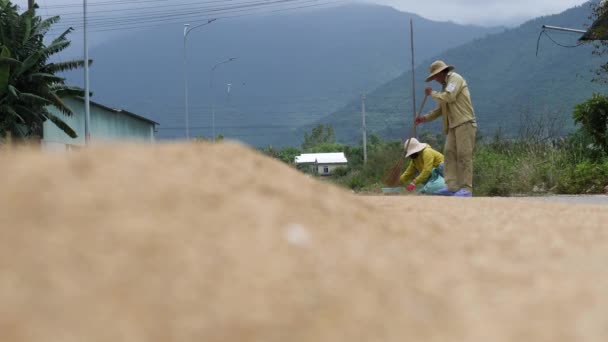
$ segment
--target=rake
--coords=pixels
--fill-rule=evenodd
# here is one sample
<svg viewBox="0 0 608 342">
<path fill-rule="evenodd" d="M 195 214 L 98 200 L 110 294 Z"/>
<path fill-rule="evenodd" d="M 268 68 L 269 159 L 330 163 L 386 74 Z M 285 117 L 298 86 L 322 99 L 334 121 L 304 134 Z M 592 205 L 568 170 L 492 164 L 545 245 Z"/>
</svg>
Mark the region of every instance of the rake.
<svg viewBox="0 0 608 342">
<path fill-rule="evenodd" d="M 410 144 L 411 138 L 416 136 L 416 124 L 417 123 L 413 122 L 412 134 L 408 139 L 404 151 L 394 166 L 387 171 L 384 176 L 383 179 L 384 184 L 390 187 L 395 187 L 399 185 L 400 177 L 402 173 L 404 164 L 406 159 L 405 157 Z M 416 117 L 420 116 L 423 109 L 428 96 L 427 97 L 426 93 Z"/>
</svg>

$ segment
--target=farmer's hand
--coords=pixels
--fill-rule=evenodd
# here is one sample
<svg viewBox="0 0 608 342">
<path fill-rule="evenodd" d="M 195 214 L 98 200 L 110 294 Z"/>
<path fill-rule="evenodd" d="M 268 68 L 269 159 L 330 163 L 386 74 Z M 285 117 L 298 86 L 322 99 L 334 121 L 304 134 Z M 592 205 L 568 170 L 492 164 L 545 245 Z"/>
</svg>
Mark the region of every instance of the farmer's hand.
<svg viewBox="0 0 608 342">
<path fill-rule="evenodd" d="M 406 187 L 407 191 L 411 192 L 415 190 L 416 186 L 416 184 L 412 182 L 413 183 L 411 183 Z"/>
<path fill-rule="evenodd" d="M 415 125 L 418 125 L 422 123 L 426 122 L 426 120 L 425 116 L 417 116 L 415 119 Z"/>
<path fill-rule="evenodd" d="M 428 86 L 426 87 L 425 88 L 425 95 L 427 96 L 431 96 L 433 90 L 432 87 Z"/>
</svg>

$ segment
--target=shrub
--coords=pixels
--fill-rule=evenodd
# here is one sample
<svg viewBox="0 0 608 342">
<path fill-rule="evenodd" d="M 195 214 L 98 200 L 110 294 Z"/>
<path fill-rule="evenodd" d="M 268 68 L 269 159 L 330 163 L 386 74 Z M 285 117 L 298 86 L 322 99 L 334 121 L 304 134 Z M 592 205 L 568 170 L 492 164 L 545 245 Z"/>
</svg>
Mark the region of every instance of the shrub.
<svg viewBox="0 0 608 342">
<path fill-rule="evenodd" d="M 598 94 L 593 94 L 592 98 L 576 106 L 573 115 L 574 121 L 582 126 L 583 131 L 587 133 L 592 139 L 594 144 L 598 146 L 603 152 L 608 153 L 608 97 Z"/>
<path fill-rule="evenodd" d="M 507 196 L 513 192 L 514 173 L 515 165 L 514 161 L 503 154 L 497 152 L 490 147 L 484 146 L 480 146 L 477 151 L 474 157 L 474 178 L 473 182 L 476 195 L 493 196 Z"/>
<path fill-rule="evenodd" d="M 363 188 L 366 184 L 366 183 L 363 178 L 358 172 L 354 172 L 349 175 L 349 177 L 347 177 L 346 184 L 350 189 L 355 190 L 359 190 Z"/>
<path fill-rule="evenodd" d="M 593 161 L 587 160 L 564 169 L 562 172 L 559 180 L 558 191 L 569 194 L 586 193 L 601 193 L 606 185 L 608 185 L 608 159 L 604 159 L 603 161 Z"/>
<path fill-rule="evenodd" d="M 338 167 L 333 170 L 333 176 L 337 178 L 340 178 L 346 176 L 349 172 L 349 171 L 348 167 Z"/>
</svg>

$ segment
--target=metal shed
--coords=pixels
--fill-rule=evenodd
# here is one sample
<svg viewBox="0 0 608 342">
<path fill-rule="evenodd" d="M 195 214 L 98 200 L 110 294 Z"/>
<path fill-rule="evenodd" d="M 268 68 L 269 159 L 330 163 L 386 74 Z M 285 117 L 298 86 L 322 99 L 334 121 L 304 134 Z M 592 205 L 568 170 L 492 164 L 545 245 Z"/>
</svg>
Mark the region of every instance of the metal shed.
<svg viewBox="0 0 608 342">
<path fill-rule="evenodd" d="M 155 141 L 155 134 L 156 122 L 139 115 L 120 109 L 114 109 L 96 102 L 90 101 L 91 109 L 90 113 L 91 121 L 91 143 L 100 143 L 118 141 L 127 141 L 146 142 L 151 143 Z M 55 150 L 70 149 L 79 147 L 85 145 L 84 113 L 84 99 L 80 98 L 66 98 L 62 100 L 74 112 L 74 116 L 68 117 L 63 114 L 55 107 L 50 107 L 49 110 L 69 125 L 79 136 L 73 139 L 68 136 L 51 122 L 47 120 L 43 125 L 43 136 L 41 141 L 43 148 Z"/>
</svg>

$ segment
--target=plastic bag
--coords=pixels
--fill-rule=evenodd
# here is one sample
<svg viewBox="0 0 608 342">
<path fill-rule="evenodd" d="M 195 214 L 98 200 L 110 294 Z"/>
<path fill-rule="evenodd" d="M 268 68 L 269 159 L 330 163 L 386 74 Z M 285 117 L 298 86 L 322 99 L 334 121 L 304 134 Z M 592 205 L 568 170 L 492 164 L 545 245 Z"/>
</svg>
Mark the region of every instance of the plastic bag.
<svg viewBox="0 0 608 342">
<path fill-rule="evenodd" d="M 425 194 L 431 194 L 446 187 L 445 181 L 438 168 L 434 168 L 430 177 L 419 192 Z"/>
</svg>

